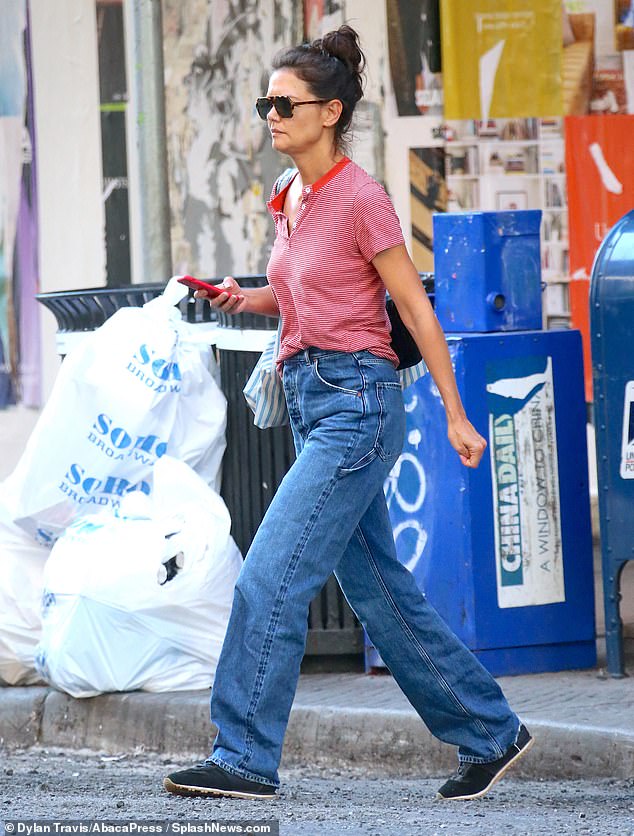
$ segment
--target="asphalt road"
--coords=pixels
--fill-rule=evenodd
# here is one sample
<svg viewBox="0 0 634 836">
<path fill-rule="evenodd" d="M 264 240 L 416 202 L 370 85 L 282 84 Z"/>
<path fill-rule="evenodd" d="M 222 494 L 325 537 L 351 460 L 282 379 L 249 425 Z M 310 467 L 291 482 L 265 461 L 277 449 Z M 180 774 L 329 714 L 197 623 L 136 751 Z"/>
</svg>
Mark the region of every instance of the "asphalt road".
<svg viewBox="0 0 634 836">
<path fill-rule="evenodd" d="M 482 801 L 445 803 L 434 799 L 435 790 L 443 780 L 394 779 L 347 769 L 295 768 L 282 771 L 283 788 L 278 800 L 267 802 L 179 798 L 165 793 L 161 784 L 164 773 L 187 764 L 152 755 L 105 756 L 90 752 L 31 750 L 15 753 L 0 753 L 0 822 L 18 819 L 152 821 L 189 823 L 218 820 L 227 821 L 271 819 L 279 821 L 282 836 L 432 836 L 436 834 L 531 834 L 592 834 L 596 836 L 634 836 L 634 779 L 593 781 L 554 782 L 505 779 Z M 20 834 L 20 830 L 5 828 L 8 836 Z M 0 836 L 5 829 L 0 823 Z"/>
</svg>

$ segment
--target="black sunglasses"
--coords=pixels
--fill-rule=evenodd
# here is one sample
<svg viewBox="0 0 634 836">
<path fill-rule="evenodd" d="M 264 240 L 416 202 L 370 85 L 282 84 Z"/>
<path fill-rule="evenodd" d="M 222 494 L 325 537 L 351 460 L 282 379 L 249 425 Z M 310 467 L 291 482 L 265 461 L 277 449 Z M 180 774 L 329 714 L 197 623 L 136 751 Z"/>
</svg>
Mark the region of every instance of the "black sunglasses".
<svg viewBox="0 0 634 836">
<path fill-rule="evenodd" d="M 274 107 L 279 117 L 284 118 L 292 118 L 294 108 L 300 105 L 325 103 L 327 100 L 292 101 L 289 96 L 277 96 L 261 97 L 257 98 L 255 105 L 257 113 L 262 120 L 265 120 Z"/>
</svg>

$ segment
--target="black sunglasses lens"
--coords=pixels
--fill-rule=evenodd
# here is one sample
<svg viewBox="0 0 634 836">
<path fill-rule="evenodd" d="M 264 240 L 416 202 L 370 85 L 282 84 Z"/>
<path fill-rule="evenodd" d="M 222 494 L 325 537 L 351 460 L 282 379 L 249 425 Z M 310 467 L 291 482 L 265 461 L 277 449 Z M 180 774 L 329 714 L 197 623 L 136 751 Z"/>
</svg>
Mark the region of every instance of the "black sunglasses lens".
<svg viewBox="0 0 634 836">
<path fill-rule="evenodd" d="M 256 100 L 256 110 L 259 116 L 262 120 L 266 120 L 267 117 L 271 110 L 273 106 L 272 102 L 266 97 L 261 97 Z"/>
<path fill-rule="evenodd" d="M 260 118 L 265 120 L 274 106 L 280 118 L 288 118 L 292 117 L 293 111 L 291 100 L 286 96 L 276 96 L 272 97 L 261 97 L 256 100 L 256 110 Z"/>
<path fill-rule="evenodd" d="M 277 96 L 273 98 L 276 111 L 281 118 L 290 118 L 293 114 L 293 110 L 291 100 L 286 96 Z"/>
</svg>

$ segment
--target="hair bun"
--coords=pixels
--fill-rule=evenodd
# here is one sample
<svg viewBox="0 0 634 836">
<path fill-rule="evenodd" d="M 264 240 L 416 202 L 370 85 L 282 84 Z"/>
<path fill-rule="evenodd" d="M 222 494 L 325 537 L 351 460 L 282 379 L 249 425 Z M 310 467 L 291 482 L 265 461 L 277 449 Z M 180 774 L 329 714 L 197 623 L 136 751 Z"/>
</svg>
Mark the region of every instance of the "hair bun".
<svg viewBox="0 0 634 836">
<path fill-rule="evenodd" d="M 310 92 L 309 99 L 317 99 L 327 101 L 338 99 L 342 105 L 342 110 L 334 129 L 334 141 L 337 148 L 342 151 L 346 144 L 346 136 L 350 128 L 355 106 L 363 98 L 363 78 L 362 73 L 366 62 L 360 46 L 358 34 L 348 25 L 344 25 L 335 31 L 329 32 L 321 38 L 293 47 L 283 49 L 274 56 L 272 64 L 274 70 L 289 69 L 308 86 Z"/>
<path fill-rule="evenodd" d="M 360 46 L 358 33 L 348 25 L 344 24 L 336 30 L 326 34 L 320 39 L 313 42 L 313 46 L 342 61 L 350 71 L 361 75 L 365 62 Z"/>
</svg>

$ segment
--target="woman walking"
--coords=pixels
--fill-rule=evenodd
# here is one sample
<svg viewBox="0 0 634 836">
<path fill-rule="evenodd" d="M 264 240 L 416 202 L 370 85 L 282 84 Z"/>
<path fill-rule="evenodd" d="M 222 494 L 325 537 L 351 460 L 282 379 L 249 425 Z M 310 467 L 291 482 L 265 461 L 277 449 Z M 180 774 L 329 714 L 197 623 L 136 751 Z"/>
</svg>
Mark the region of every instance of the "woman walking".
<svg viewBox="0 0 634 836">
<path fill-rule="evenodd" d="M 282 51 L 275 58 L 267 95 L 257 100 L 258 114 L 268 122 L 274 148 L 292 158 L 298 171 L 272 198 L 268 206 L 276 224 L 276 237 L 267 272 L 269 287 L 243 290 L 229 277 L 222 285 L 229 291 L 212 302 L 228 312 L 249 311 L 282 317 L 280 370 L 298 456 L 279 488 L 254 539 L 236 585 L 232 611 L 212 691 L 211 718 L 219 730 L 210 757 L 201 764 L 167 776 L 165 789 L 178 794 L 273 798 L 279 785 L 278 766 L 305 645 L 309 604 L 333 571 L 350 603 L 397 682 L 431 732 L 441 740 L 458 746 L 459 769 L 437 792 L 442 799 L 467 799 L 482 796 L 532 743 L 531 736 L 508 705 L 498 685 L 433 610 L 397 558 L 382 485 L 402 450 L 405 423 L 403 402 L 385 307 L 386 287 L 417 344 L 442 397 L 447 415 L 449 440 L 466 467 L 477 467 L 487 444 L 468 421 L 459 396 L 444 336 L 407 252 L 397 216 L 384 190 L 343 152 L 356 103 L 361 99 L 364 60 L 355 31 L 346 25 L 319 40 Z"/>
</svg>

